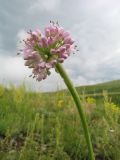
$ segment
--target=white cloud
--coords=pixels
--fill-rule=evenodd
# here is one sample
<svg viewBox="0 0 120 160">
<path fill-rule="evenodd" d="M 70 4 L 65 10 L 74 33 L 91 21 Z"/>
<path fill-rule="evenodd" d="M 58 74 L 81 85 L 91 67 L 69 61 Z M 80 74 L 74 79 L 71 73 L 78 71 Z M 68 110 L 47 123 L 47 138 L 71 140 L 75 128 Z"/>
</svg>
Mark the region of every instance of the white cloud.
<svg viewBox="0 0 120 160">
<path fill-rule="evenodd" d="M 5 84 L 9 84 L 10 82 L 16 85 L 20 85 L 23 81 L 25 81 L 26 85 L 31 86 L 32 89 L 39 91 L 53 91 L 57 90 L 58 86 L 61 86 L 58 88 L 64 88 L 64 84 L 60 76 L 59 76 L 53 69 L 51 74 L 48 78 L 47 76 L 47 79 L 40 82 L 38 82 L 34 79 L 28 76 L 31 75 L 32 71 L 26 67 L 24 65 L 24 59 L 23 61 L 22 57 L 16 56 L 15 57 L 9 56 L 1 56 L 0 54 L 0 66 L 1 64 L 0 71 L 0 82 Z"/>
<path fill-rule="evenodd" d="M 24 29 L 21 29 L 19 32 L 18 30 L 17 37 L 19 40 L 23 40 L 26 36 L 27 34 Z"/>
<path fill-rule="evenodd" d="M 60 0 L 36 0 L 38 1 L 34 1 L 34 3 L 30 6 L 29 11 L 29 12 L 33 12 L 36 11 L 34 12 L 42 11 L 46 11 L 50 12 L 57 11 L 59 9 L 60 5 Z"/>
<path fill-rule="evenodd" d="M 26 68 L 24 67 L 24 63 L 20 57 L 3 56 L 2 56 L 0 56 L 0 65 L 3 67 L 0 67 L 1 78 L 6 79 L 7 81 L 11 80 L 9 81 L 18 81 L 23 80 L 24 77 L 26 72 L 27 72 Z"/>
</svg>

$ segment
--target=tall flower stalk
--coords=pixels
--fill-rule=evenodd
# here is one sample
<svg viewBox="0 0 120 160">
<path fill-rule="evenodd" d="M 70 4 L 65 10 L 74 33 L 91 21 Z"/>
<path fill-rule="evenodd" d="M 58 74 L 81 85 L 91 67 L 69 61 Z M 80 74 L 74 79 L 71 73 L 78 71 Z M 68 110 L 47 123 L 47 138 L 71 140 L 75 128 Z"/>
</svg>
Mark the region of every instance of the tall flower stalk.
<svg viewBox="0 0 120 160">
<path fill-rule="evenodd" d="M 89 152 L 90 159 L 93 160 L 94 160 L 94 155 L 91 141 L 89 132 L 85 116 L 83 109 L 80 102 L 79 96 L 72 82 L 69 78 L 67 74 L 61 64 L 57 63 L 59 64 L 56 64 L 56 68 L 59 73 L 63 79 L 65 83 L 68 88 L 68 89 L 70 92 L 75 103 L 80 117 L 84 131 L 84 133 L 87 144 Z"/>
<path fill-rule="evenodd" d="M 79 96 L 73 84 L 66 73 L 61 64 L 62 63 L 63 63 L 65 59 L 67 59 L 70 54 L 76 50 L 76 45 L 75 47 L 74 42 L 71 37 L 69 32 L 67 32 L 61 27 L 57 24 L 51 21 L 50 25 L 45 28 L 45 34 L 41 34 L 40 30 L 32 31 L 31 30 L 28 32 L 28 36 L 24 41 L 24 46 L 22 50 L 25 62 L 26 60 L 25 65 L 32 69 L 32 75 L 30 75 L 38 81 L 42 81 L 40 80 L 46 79 L 47 76 L 51 74 L 50 70 L 51 68 L 55 68 L 59 74 L 60 74 L 69 90 L 72 96 L 77 108 L 82 124 L 84 131 L 84 133 L 89 152 L 89 156 L 91 160 L 95 160 L 94 156 L 93 149 L 89 132 L 84 112 L 80 102 Z"/>
</svg>

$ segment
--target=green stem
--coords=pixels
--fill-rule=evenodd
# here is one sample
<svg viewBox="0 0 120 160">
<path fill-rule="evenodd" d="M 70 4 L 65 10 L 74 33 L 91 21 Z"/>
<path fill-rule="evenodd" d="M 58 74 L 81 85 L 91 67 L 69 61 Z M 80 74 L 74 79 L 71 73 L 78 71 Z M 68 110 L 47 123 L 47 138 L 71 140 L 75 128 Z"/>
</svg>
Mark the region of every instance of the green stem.
<svg viewBox="0 0 120 160">
<path fill-rule="evenodd" d="M 56 64 L 56 68 L 59 73 L 63 79 L 71 94 L 73 98 L 77 108 L 79 115 L 81 119 L 82 124 L 84 131 L 85 138 L 87 143 L 89 152 L 89 156 L 91 160 L 95 160 L 94 156 L 93 149 L 91 141 L 90 136 L 88 129 L 88 128 L 85 116 L 83 109 L 81 105 L 79 96 L 72 82 L 69 78 L 67 74 L 61 64 L 57 63 L 59 64 Z"/>
</svg>

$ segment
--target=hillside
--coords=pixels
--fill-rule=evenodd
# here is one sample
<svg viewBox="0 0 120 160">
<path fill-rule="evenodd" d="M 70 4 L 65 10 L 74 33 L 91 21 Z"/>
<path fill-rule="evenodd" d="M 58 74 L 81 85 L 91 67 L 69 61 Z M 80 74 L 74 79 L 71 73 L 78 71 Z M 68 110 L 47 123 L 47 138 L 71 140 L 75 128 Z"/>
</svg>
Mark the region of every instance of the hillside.
<svg viewBox="0 0 120 160">
<path fill-rule="evenodd" d="M 114 81 L 110 81 L 106 82 L 93 85 L 82 86 L 76 87 L 77 90 L 80 95 L 84 95 L 86 97 L 92 97 L 96 99 L 104 100 L 104 96 L 103 93 L 104 91 L 107 92 L 107 96 L 108 95 L 110 99 L 112 99 L 113 102 L 119 105 L 120 103 L 120 80 L 112 80 Z M 49 96 L 49 95 L 53 96 L 57 93 L 58 93 L 58 91 L 54 92 L 51 92 L 43 93 L 44 95 Z M 69 91 L 67 90 L 60 90 L 59 92 L 61 93 L 69 95 Z"/>
<path fill-rule="evenodd" d="M 109 92 L 112 93 L 110 92 L 114 93 L 118 92 L 116 93 L 120 92 L 120 80 L 114 80 L 112 81 L 111 81 L 103 83 L 92 85 L 84 86 L 76 87 L 79 93 L 82 94 L 84 92 L 86 94 L 87 94 L 102 93 L 104 90 L 108 92 L 109 94 Z"/>
</svg>

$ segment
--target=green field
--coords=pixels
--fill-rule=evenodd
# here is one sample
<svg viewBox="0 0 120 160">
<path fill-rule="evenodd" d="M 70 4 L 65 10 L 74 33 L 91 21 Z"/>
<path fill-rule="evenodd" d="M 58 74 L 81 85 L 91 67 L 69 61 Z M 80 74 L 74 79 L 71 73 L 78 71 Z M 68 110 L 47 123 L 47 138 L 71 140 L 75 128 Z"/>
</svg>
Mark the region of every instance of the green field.
<svg viewBox="0 0 120 160">
<path fill-rule="evenodd" d="M 87 147 L 82 128 L 76 108 L 74 103 L 68 91 L 66 90 L 59 91 L 52 93 L 37 93 L 26 90 L 24 83 L 18 88 L 12 85 L 9 89 L 5 88 L 0 84 L 0 160 L 89 160 Z M 87 119 L 89 127 L 95 154 L 97 160 L 120 160 L 120 80 L 118 80 L 96 85 L 77 87 L 80 96 L 81 102 L 85 112 Z"/>
</svg>

